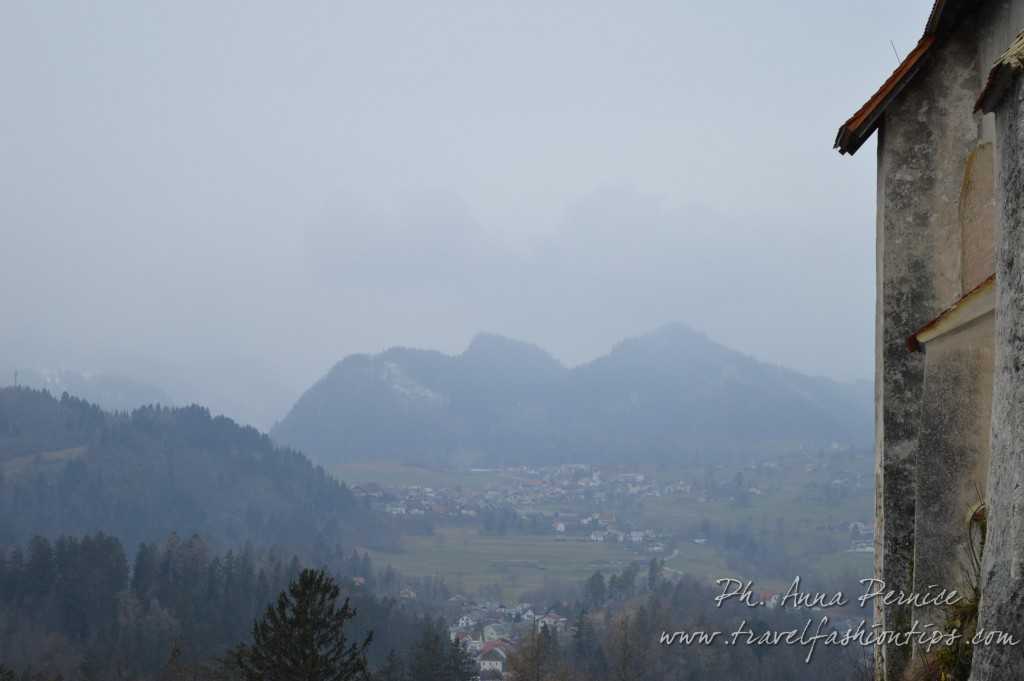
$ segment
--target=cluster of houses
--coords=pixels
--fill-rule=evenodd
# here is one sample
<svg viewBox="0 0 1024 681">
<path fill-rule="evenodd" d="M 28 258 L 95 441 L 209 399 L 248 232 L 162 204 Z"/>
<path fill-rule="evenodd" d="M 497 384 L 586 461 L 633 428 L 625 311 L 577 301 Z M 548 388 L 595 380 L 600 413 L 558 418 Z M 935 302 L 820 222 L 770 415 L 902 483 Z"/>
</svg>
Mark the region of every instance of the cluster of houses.
<svg viewBox="0 0 1024 681">
<path fill-rule="evenodd" d="M 689 483 L 680 481 L 665 485 L 657 485 L 643 474 L 627 473 L 608 473 L 595 466 L 572 464 L 540 468 L 518 467 L 498 469 L 475 469 L 474 474 L 488 478 L 480 488 L 456 487 L 436 488 L 414 485 L 390 489 L 371 483 L 352 487 L 356 496 L 365 498 L 389 514 L 399 516 L 430 515 L 442 518 L 473 518 L 488 508 L 534 508 L 540 505 L 560 504 L 569 507 L 608 505 L 626 497 L 657 496 L 691 491 Z"/>
<path fill-rule="evenodd" d="M 353 487 L 353 493 L 385 513 L 400 517 L 424 516 L 432 520 L 464 522 L 483 517 L 489 511 L 509 509 L 525 519 L 539 514 L 532 510 L 539 507 L 573 509 L 602 507 L 615 508 L 627 497 L 690 494 L 693 488 L 690 482 L 678 481 L 663 485 L 656 484 L 644 474 L 613 472 L 589 465 L 568 464 L 541 468 L 520 467 L 474 471 L 491 479 L 483 488 L 469 489 L 464 487 L 436 488 L 416 485 L 388 488 L 372 483 Z M 660 539 L 653 530 L 618 524 L 613 512 L 583 513 L 568 511 L 543 514 L 543 522 L 535 525 L 540 531 L 562 536 L 574 536 L 596 542 L 619 542 L 648 553 L 657 554 L 665 551 L 664 537 Z"/>
<path fill-rule="evenodd" d="M 523 505 L 532 505 L 556 502 L 575 507 L 587 505 L 612 506 L 629 497 L 658 497 L 669 492 L 670 485 L 661 485 L 648 478 L 645 474 L 622 472 L 590 465 L 566 464 L 558 466 L 510 469 L 508 473 L 515 476 L 516 482 L 508 490 L 509 499 Z"/>
<path fill-rule="evenodd" d="M 807 493 L 832 499 L 872 488 L 871 471 L 830 471 L 829 461 L 809 455 L 777 461 L 762 461 L 745 466 L 744 473 L 724 481 L 716 481 L 710 473 L 714 467 L 704 467 L 704 481 L 678 479 L 658 482 L 645 474 L 586 464 L 567 464 L 544 467 L 514 467 L 490 469 L 474 469 L 471 474 L 481 476 L 482 484 L 438 488 L 416 485 L 388 488 L 372 483 L 353 487 L 353 492 L 384 512 L 397 516 L 428 516 L 440 520 L 464 520 L 477 517 L 486 511 L 505 508 L 530 510 L 539 507 L 573 509 L 614 509 L 632 505 L 639 497 L 688 497 L 700 503 L 739 497 L 754 497 L 767 494 L 794 474 L 794 467 L 802 469 L 801 475 L 832 475 L 823 482 L 808 486 Z M 556 519 L 554 526 L 556 532 L 572 533 L 570 523 Z"/>
<path fill-rule="evenodd" d="M 352 491 L 355 496 L 369 501 L 373 506 L 393 516 L 429 516 L 443 518 L 474 518 L 484 505 L 472 495 L 465 495 L 459 489 L 437 488 L 416 485 L 389 489 L 374 482 L 353 486 Z"/>
<path fill-rule="evenodd" d="M 615 513 L 606 512 L 581 515 L 570 513 L 557 513 L 552 522 L 552 527 L 556 534 L 584 536 L 588 541 L 600 543 L 611 542 L 624 544 L 639 551 L 654 554 L 665 553 L 667 537 L 653 529 L 634 529 L 627 525 L 618 526 Z"/>
<path fill-rule="evenodd" d="M 501 679 L 507 671 L 508 658 L 518 642 L 534 628 L 546 627 L 553 632 L 560 634 L 568 631 L 569 623 L 566 617 L 553 612 L 537 614 L 530 603 L 521 603 L 511 606 L 493 602 L 476 603 L 461 596 L 453 596 L 451 602 L 458 607 L 461 613 L 449 629 L 451 640 L 459 642 L 474 656 L 479 666 L 482 679 Z"/>
</svg>

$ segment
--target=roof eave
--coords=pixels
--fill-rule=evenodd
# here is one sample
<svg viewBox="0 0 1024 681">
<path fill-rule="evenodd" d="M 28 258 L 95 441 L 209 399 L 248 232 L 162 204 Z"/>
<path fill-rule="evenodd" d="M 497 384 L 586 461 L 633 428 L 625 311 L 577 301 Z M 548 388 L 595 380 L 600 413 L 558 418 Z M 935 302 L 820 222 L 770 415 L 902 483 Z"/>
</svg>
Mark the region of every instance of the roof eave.
<svg viewBox="0 0 1024 681">
<path fill-rule="evenodd" d="M 987 114 L 993 112 L 998 106 L 1018 75 L 1024 68 L 1024 32 L 1021 32 L 1007 50 L 998 58 L 990 71 L 985 85 L 976 102 L 975 111 Z"/>
<path fill-rule="evenodd" d="M 907 338 L 907 346 L 910 351 L 915 352 L 922 350 L 923 346 L 932 340 L 960 328 L 994 310 L 995 298 L 995 273 L 986 279 L 952 305 Z"/>
<path fill-rule="evenodd" d="M 909 61 L 919 59 L 936 38 L 949 32 L 964 13 L 978 4 L 978 0 L 935 0 L 928 18 L 924 33 L 915 50 L 910 53 L 897 70 L 861 108 L 841 127 L 834 146 L 842 154 L 854 154 L 878 127 L 877 123 L 893 98 L 884 96 L 886 88 L 890 86 L 894 78 L 900 78 L 899 90 L 916 74 L 917 68 L 906 74 L 899 73 Z M 870 124 L 862 124 L 856 120 L 866 112 L 872 113 Z M 881 95 L 884 101 L 876 101 Z M 922 45 L 927 43 L 927 47 L 922 50 Z M 850 125 L 856 121 L 858 125 Z"/>
<path fill-rule="evenodd" d="M 854 154 L 878 128 L 885 110 L 902 91 L 926 61 L 929 51 L 935 41 L 934 36 L 924 36 L 872 97 L 839 128 L 834 146 L 841 154 Z"/>
</svg>

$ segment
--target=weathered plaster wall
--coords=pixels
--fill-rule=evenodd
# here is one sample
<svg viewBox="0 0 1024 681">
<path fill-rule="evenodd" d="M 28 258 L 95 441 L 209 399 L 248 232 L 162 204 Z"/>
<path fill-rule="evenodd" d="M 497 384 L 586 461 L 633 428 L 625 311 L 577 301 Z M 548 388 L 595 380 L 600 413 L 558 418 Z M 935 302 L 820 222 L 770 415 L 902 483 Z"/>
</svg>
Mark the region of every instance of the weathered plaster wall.
<svg viewBox="0 0 1024 681">
<path fill-rule="evenodd" d="M 913 590 L 915 553 L 916 464 L 920 432 L 925 363 L 923 354 L 908 351 L 905 339 L 962 296 L 961 256 L 962 240 L 959 199 L 966 162 L 981 140 L 981 121 L 972 111 L 981 83 L 977 46 L 970 31 L 952 35 L 887 111 L 879 132 L 878 273 L 876 376 L 877 395 L 876 414 L 876 572 L 891 589 Z M 899 680 L 909 660 L 910 648 L 885 646 L 876 654 L 876 679 Z M 909 606 L 876 610 L 876 620 L 886 629 L 905 629 L 913 619 Z"/>
<path fill-rule="evenodd" d="M 1000 595 L 985 599 L 986 616 L 994 622 L 1024 611 L 1024 599 L 1004 608 L 995 602 L 1007 595 L 1024 598 L 1010 572 L 1024 569 L 1024 454 L 1008 454 L 1013 442 L 1024 442 L 1021 419 L 1009 416 L 1009 404 L 1024 405 L 1024 396 L 1005 387 L 1021 377 L 1008 375 L 1007 366 L 1019 373 L 1021 366 L 982 351 L 932 344 L 928 361 L 905 347 L 906 338 L 986 278 L 998 265 L 1001 279 L 1008 263 L 1005 252 L 1021 252 L 1024 243 L 1000 234 L 1000 224 L 1020 224 L 1020 153 L 1008 160 L 1000 138 L 1020 132 L 1005 120 L 1020 118 L 1020 99 L 997 127 L 996 117 L 975 115 L 973 106 L 994 60 L 1024 27 L 1024 0 L 991 0 L 976 3 L 951 34 L 940 39 L 921 71 L 889 107 L 879 130 L 878 172 L 876 342 L 876 572 L 890 588 L 908 590 L 953 579 L 958 557 L 950 555 L 948 542 L 966 522 L 954 509 L 972 503 L 971 487 L 987 478 L 987 495 L 994 496 L 989 510 L 989 538 L 1020 549 L 1012 561 L 1000 548 L 986 550 L 988 590 Z M 1001 453 L 992 452 L 991 475 L 984 476 L 987 438 L 979 430 L 991 405 L 984 397 L 986 368 L 994 365 L 996 412 L 991 418 L 991 446 L 996 447 L 996 430 L 1004 427 Z M 899 681 L 909 659 L 909 649 L 886 647 L 876 653 L 876 680 Z M 914 615 L 936 621 L 940 614 L 897 607 L 876 611 L 876 621 L 888 630 L 906 627 Z M 979 658 L 980 679 L 1024 678 L 1024 664 L 1005 667 L 986 650 Z M 1001 319 L 992 345 L 1022 343 L 1024 314 L 1013 320 Z M 999 284 L 1005 308 L 1008 286 L 1017 286 L 1017 305 L 1024 305 L 1020 271 Z M 1024 654 L 1024 643 L 1009 654 Z"/>
<path fill-rule="evenodd" d="M 996 112 L 997 154 L 999 160 L 997 188 L 1000 223 L 996 259 L 997 275 L 991 460 L 988 491 L 988 536 L 983 563 L 982 592 L 979 627 L 1007 631 L 1024 640 L 1024 443 L 1024 119 L 1024 78 L 1019 77 Z M 971 681 L 1007 681 L 1024 676 L 1024 646 L 983 646 L 975 650 Z"/>
<path fill-rule="evenodd" d="M 961 256 L 962 289 L 965 293 L 973 289 L 987 279 L 994 271 L 994 257 L 995 193 L 994 178 L 995 174 L 994 145 L 990 142 L 983 142 L 970 154 L 965 167 L 959 201 L 960 211 L 962 258 Z"/>
<path fill-rule="evenodd" d="M 983 502 L 987 483 L 993 371 L 993 316 L 991 312 L 926 344 L 925 377 L 921 427 L 915 475 L 917 494 L 915 525 L 914 589 L 923 594 L 931 584 L 968 593 L 977 585 L 978 574 L 971 561 L 970 514 Z M 914 617 L 921 625 L 930 624 L 945 630 L 947 615 L 944 608 L 915 608 Z"/>
<path fill-rule="evenodd" d="M 885 447 L 885 414 L 884 405 L 885 385 L 882 379 L 885 370 L 884 353 L 885 336 L 884 311 L 885 304 L 884 269 L 884 235 L 885 203 L 883 199 L 885 185 L 883 169 L 886 164 L 883 124 L 877 132 L 878 150 L 876 186 L 876 282 L 875 361 L 874 398 L 875 410 L 875 512 L 874 569 L 875 577 L 886 579 L 886 564 L 892 570 L 891 560 L 886 562 L 886 501 L 892 502 L 892 489 L 887 490 L 885 477 L 886 463 L 889 459 Z M 886 656 L 883 648 L 876 648 L 874 658 L 875 668 L 874 678 L 883 681 L 885 677 Z M 876 599 L 873 608 L 875 623 L 884 623 L 886 614 L 880 601 Z M 904 528 L 893 528 L 897 531 Z"/>
</svg>

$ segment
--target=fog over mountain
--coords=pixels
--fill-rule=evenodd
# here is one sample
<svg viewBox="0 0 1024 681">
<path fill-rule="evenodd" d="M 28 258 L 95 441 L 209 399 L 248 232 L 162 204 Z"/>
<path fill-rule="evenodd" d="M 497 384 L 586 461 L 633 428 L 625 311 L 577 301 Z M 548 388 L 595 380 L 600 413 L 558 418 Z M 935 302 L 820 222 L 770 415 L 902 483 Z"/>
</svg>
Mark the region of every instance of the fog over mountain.
<svg viewBox="0 0 1024 681">
<path fill-rule="evenodd" d="M 159 404 L 169 406 L 175 402 L 166 391 L 157 386 L 138 381 L 126 376 L 110 373 L 83 373 L 71 370 L 44 370 L 8 367 L 0 369 L 2 375 L 13 378 L 19 386 L 45 390 L 58 397 L 65 393 L 78 397 L 109 411 L 129 411 L 142 405 Z"/>
<path fill-rule="evenodd" d="M 875 230 L 879 134 L 842 162 L 833 146 L 836 130 L 892 72 L 964 76 L 957 60 L 996 51 L 945 50 L 945 34 L 921 42 L 922 17 L 934 7 L 966 12 L 974 4 L 913 0 L 695 2 L 687 0 L 456 0 L 175 2 L 2 0 L 0 18 L 0 681 L 209 681 L 306 678 L 321 681 L 668 680 L 862 681 L 869 657 L 850 647 L 820 646 L 811 664 L 797 645 L 669 645 L 658 632 L 782 631 L 799 625 L 803 610 L 773 606 L 797 573 L 809 588 L 850 592 L 878 565 L 910 585 L 898 562 L 874 560 L 874 549 L 906 548 L 899 513 L 925 498 L 901 459 L 881 491 L 895 498 L 873 535 L 878 458 L 912 426 L 886 387 L 885 441 L 874 447 L 875 340 L 889 316 L 888 277 L 939 292 L 910 298 L 923 322 L 957 277 L 958 255 L 892 268 Z M 992 207 L 984 144 L 970 155 L 963 234 L 982 233 Z M 711 589 L 733 578 L 772 607 L 716 603 Z M 878 375 L 902 380 L 921 360 L 899 356 Z M 920 139 L 956 132 L 960 151 L 974 135 L 941 123 Z M 852 603 L 828 613 L 836 627 L 859 618 Z"/>
<path fill-rule="evenodd" d="M 351 355 L 337 364 L 301 398 L 271 434 L 278 441 L 300 449 L 325 466 L 350 461 L 385 460 L 442 465 L 478 465 L 631 461 L 705 463 L 721 456 L 758 458 L 786 449 L 867 445 L 871 439 L 872 397 L 864 385 L 842 384 L 764 363 L 727 348 L 681 324 L 671 324 L 643 336 L 627 339 L 598 359 L 568 369 L 537 346 L 490 334 L 479 334 L 459 356 L 408 348 L 393 348 L 378 355 Z"/>
<path fill-rule="evenodd" d="M 0 364 L 14 368 L 115 374 L 158 387 L 178 404 L 197 402 L 265 429 L 337 356 L 381 350 L 396 338 L 455 354 L 480 327 L 539 343 L 568 365 L 592 360 L 622 336 L 675 319 L 686 319 L 723 342 L 760 359 L 843 380 L 872 375 L 874 213 L 866 197 L 874 190 L 872 152 L 838 164 L 830 147 L 836 127 L 896 64 L 889 41 L 904 53 L 916 42 L 929 2 L 787 3 L 584 2 L 448 3 L 253 2 L 244 4 L 44 3 L 15 1 L 0 6 L 0 79 L 6 86 L 0 116 Z M 836 41 L 836 27 L 864 39 Z"/>
</svg>

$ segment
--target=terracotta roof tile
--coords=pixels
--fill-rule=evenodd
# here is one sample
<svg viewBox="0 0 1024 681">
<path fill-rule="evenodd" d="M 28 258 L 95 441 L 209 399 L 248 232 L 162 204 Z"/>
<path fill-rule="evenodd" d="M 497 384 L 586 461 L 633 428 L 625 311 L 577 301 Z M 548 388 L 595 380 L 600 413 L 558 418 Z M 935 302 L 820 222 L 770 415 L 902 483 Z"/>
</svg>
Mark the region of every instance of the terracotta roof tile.
<svg viewBox="0 0 1024 681">
<path fill-rule="evenodd" d="M 911 51 L 892 74 L 871 98 L 840 127 L 834 145 L 842 154 L 853 154 L 874 131 L 885 108 L 910 80 L 917 71 L 935 40 L 935 36 L 926 36 L 921 39 L 915 49 Z"/>
<path fill-rule="evenodd" d="M 896 70 L 870 99 L 840 127 L 833 146 L 843 154 L 854 154 L 876 129 L 886 108 L 918 71 L 929 51 L 940 36 L 949 31 L 963 11 L 980 4 L 983 0 L 935 0 L 922 37 L 913 51 L 904 59 Z"/>
</svg>

